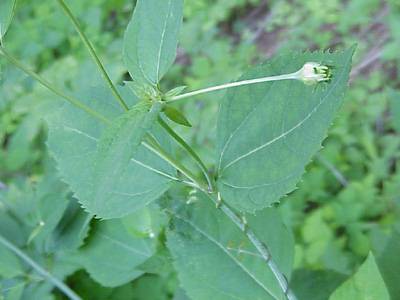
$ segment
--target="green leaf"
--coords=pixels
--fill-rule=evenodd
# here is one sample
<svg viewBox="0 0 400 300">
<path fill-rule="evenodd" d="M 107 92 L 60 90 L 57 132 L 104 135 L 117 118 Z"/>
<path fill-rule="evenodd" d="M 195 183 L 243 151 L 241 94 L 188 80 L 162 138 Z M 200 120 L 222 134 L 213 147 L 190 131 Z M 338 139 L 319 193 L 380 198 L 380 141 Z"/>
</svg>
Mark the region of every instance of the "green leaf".
<svg viewBox="0 0 400 300">
<path fill-rule="evenodd" d="M 136 206 L 143 206 L 147 204 L 140 200 L 142 195 L 148 193 L 131 193 L 123 190 L 115 192 L 115 188 L 129 169 L 129 162 L 134 155 L 141 143 L 146 133 L 149 131 L 156 120 L 161 109 L 161 103 L 154 104 L 148 113 L 148 103 L 140 102 L 131 109 L 114 120 L 111 126 L 105 129 L 97 144 L 97 150 L 95 154 L 94 160 L 93 181 L 91 187 L 91 201 L 87 202 L 85 206 L 90 212 L 104 218 L 118 217 L 119 215 L 110 210 L 110 207 L 118 207 L 122 206 L 131 199 L 135 199 Z"/>
<path fill-rule="evenodd" d="M 106 187 L 97 187 L 103 189 L 108 188 L 107 193 L 113 193 L 114 197 L 106 200 L 102 198 L 105 203 L 100 203 L 98 199 L 94 199 L 92 192 L 96 187 L 92 187 L 93 169 L 95 157 L 99 155 L 97 145 L 100 138 L 107 128 L 105 124 L 69 104 L 65 104 L 63 107 L 47 118 L 49 126 L 48 145 L 50 152 L 54 157 L 63 180 L 70 186 L 76 197 L 83 206 L 92 213 L 97 214 L 103 218 L 120 217 L 126 215 L 147 205 L 165 192 L 176 175 L 175 170 L 168 165 L 165 161 L 147 149 L 142 145 L 138 147 L 123 173 L 116 176 L 119 180 L 111 179 L 113 185 Z M 111 120 L 116 119 L 123 113 L 119 106 L 113 102 L 112 94 L 105 88 L 95 87 L 79 93 L 79 98 L 94 109 Z M 150 131 L 162 146 L 169 151 L 170 143 L 162 128 L 157 125 Z M 131 107 L 137 100 L 128 88 L 125 87 L 120 91 Z M 113 157 L 96 168 L 104 169 L 107 163 L 110 168 Z M 135 134 L 135 128 L 125 128 L 125 134 Z M 125 149 L 120 148 L 121 151 L 132 151 L 129 148 Z M 119 148 L 118 144 L 113 144 L 116 148 Z M 124 160 L 128 154 L 124 152 Z M 104 184 L 108 179 L 103 178 Z"/>
<path fill-rule="evenodd" d="M 191 123 L 190 123 L 184 115 L 178 110 L 170 106 L 167 106 L 164 108 L 164 112 L 167 117 L 172 121 L 178 124 L 188 127 L 192 127 Z"/>
<path fill-rule="evenodd" d="M 389 93 L 389 104 L 390 108 L 392 125 L 397 132 L 400 132 L 400 93 L 399 91 L 391 90 Z"/>
<path fill-rule="evenodd" d="M 2 40 L 6 33 L 10 25 L 15 12 L 17 0 L 2 0 L 0 3 L 0 44 L 2 44 Z"/>
<path fill-rule="evenodd" d="M 108 221 L 100 221 L 98 225 L 87 244 L 79 253 L 82 264 L 88 272 L 92 278 L 104 286 L 109 287 L 113 287 L 121 285 L 130 281 L 141 275 L 141 271 L 136 270 L 136 268 L 154 254 L 155 250 L 155 241 L 149 238 L 137 238 L 129 233 L 120 220 L 110 220 Z"/>
<path fill-rule="evenodd" d="M 311 299 L 316 300 L 324 300 L 328 299 L 329 295 L 346 279 L 346 276 L 340 273 L 330 270 L 316 270 L 318 271 L 303 269 L 299 269 L 294 272 L 290 284 L 295 294 L 299 300 L 307 300 Z"/>
<path fill-rule="evenodd" d="M 18 258 L 9 250 L 2 245 L 0 243 L 0 278 L 11 278 L 15 277 L 24 273 L 24 271 L 20 262 Z"/>
<path fill-rule="evenodd" d="M 250 212 L 269 206 L 294 189 L 303 174 L 305 166 L 309 163 L 312 157 L 320 148 L 328 128 L 341 105 L 347 84 L 354 49 L 352 48 L 344 52 L 330 53 L 325 52 L 284 54 L 250 70 L 240 79 L 246 79 L 290 73 L 299 69 L 307 62 L 312 61 L 324 63 L 334 66 L 332 82 L 320 83 L 315 86 L 309 86 L 299 81 L 289 80 L 242 86 L 228 91 L 221 104 L 217 127 L 218 173 L 217 183 L 223 199 L 239 210 Z"/>
<path fill-rule="evenodd" d="M 392 234 L 383 251 L 379 257 L 377 258 L 377 262 L 381 273 L 392 299 L 400 299 L 400 284 L 399 286 L 400 278 L 400 224 L 394 227 Z"/>
<path fill-rule="evenodd" d="M 138 0 L 131 20 L 125 33 L 123 51 L 123 56 L 127 69 L 134 80 L 140 83 L 145 84 L 156 85 L 174 62 L 177 48 L 179 30 L 182 22 L 183 8 L 183 0 Z"/>
<path fill-rule="evenodd" d="M 83 243 L 88 234 L 90 226 L 90 222 L 93 216 L 84 212 L 82 208 L 79 205 L 76 199 L 71 199 L 66 211 L 64 215 L 55 229 L 52 235 L 52 242 L 51 244 L 54 249 L 53 251 L 64 250 L 74 250 L 80 247 Z"/>
<path fill-rule="evenodd" d="M 166 210 L 172 213 L 172 222 L 167 233 L 168 240 L 167 244 L 173 256 L 175 266 L 181 283 L 191 299 L 256 299 L 281 299 L 285 298 L 275 278 L 265 262 L 257 251 L 247 238 L 220 210 L 216 209 L 211 200 L 201 196 L 194 204 L 187 205 L 185 199 L 179 199 L 171 202 Z M 294 249 L 293 239 L 285 227 L 277 210 L 272 207 L 259 212 L 256 216 L 252 215 L 246 216 L 249 225 L 263 242 L 268 245 L 279 268 L 289 279 L 292 265 Z"/>
<path fill-rule="evenodd" d="M 378 268 L 376 264 L 374 256 L 371 253 L 366 260 L 361 266 L 357 272 L 348 280 L 344 283 L 331 295 L 330 300 L 341 300 L 345 299 L 360 300 L 373 300 L 377 299 L 382 300 L 389 300 L 390 298 L 384 282 L 382 278 Z"/>
</svg>

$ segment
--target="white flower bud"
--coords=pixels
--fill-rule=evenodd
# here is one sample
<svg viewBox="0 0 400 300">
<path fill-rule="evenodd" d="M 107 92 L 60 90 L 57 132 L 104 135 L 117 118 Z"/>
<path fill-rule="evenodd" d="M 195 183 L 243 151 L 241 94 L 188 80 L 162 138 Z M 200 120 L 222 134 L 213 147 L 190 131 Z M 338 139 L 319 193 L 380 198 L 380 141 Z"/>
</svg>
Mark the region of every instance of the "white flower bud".
<svg viewBox="0 0 400 300">
<path fill-rule="evenodd" d="M 297 73 L 297 79 L 298 79 L 309 85 L 315 84 L 319 82 L 323 82 L 328 81 L 330 80 L 332 76 L 331 71 L 331 67 L 326 65 L 321 65 L 320 63 L 312 62 L 308 62 L 303 65 L 303 66 Z"/>
</svg>

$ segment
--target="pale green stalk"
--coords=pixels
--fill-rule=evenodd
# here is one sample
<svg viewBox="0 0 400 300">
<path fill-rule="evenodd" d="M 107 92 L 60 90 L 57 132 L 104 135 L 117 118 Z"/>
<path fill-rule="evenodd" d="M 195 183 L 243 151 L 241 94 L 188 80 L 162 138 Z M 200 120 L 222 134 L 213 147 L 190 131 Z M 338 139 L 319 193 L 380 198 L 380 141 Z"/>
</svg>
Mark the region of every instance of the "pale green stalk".
<svg viewBox="0 0 400 300">
<path fill-rule="evenodd" d="M 223 84 L 198 90 L 186 93 L 172 97 L 166 102 L 173 102 L 177 101 L 202 94 L 208 93 L 225 89 L 242 86 L 247 85 L 260 83 L 272 81 L 289 80 L 297 79 L 297 72 L 292 73 L 288 74 L 266 77 L 253 79 Z"/>
<path fill-rule="evenodd" d="M 27 255 L 17 247 L 13 245 L 13 244 L 0 234 L 0 244 L 7 248 L 26 263 L 32 267 L 37 273 L 45 278 L 60 290 L 64 294 L 71 300 L 82 300 L 74 291 L 53 275 L 47 271 L 34 261 Z"/>
<path fill-rule="evenodd" d="M 98 67 L 102 75 L 113 94 L 122 107 L 126 110 L 130 109 L 129 108 L 117 90 L 109 76 L 106 71 L 103 65 L 95 51 L 94 48 L 84 33 L 78 21 L 69 8 L 63 0 L 57 0 L 64 12 L 68 16 L 89 52 L 95 63 Z"/>
</svg>

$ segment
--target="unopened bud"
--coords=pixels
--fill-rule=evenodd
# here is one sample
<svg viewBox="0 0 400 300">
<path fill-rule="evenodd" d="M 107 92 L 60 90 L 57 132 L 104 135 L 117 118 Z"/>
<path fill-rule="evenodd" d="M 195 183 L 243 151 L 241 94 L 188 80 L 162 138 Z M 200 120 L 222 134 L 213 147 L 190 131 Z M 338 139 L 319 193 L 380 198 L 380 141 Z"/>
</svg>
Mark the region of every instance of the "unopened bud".
<svg viewBox="0 0 400 300">
<path fill-rule="evenodd" d="M 323 65 L 319 63 L 313 62 L 308 62 L 303 65 L 303 67 L 296 73 L 297 75 L 297 79 L 303 81 L 305 84 L 310 85 L 315 84 L 319 82 L 323 82 L 330 81 L 332 77 L 331 66 Z"/>
</svg>

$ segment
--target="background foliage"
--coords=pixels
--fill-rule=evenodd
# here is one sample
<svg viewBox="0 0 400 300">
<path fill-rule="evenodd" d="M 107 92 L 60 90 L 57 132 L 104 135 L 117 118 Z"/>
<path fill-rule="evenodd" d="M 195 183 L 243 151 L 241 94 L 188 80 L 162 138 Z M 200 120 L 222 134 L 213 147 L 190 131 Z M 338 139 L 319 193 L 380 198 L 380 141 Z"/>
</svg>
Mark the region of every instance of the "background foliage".
<svg viewBox="0 0 400 300">
<path fill-rule="evenodd" d="M 358 43 L 345 102 L 320 152 L 308 168 L 297 190 L 287 196 L 278 208 L 293 236 L 295 246 L 294 267 L 291 283 L 300 299 L 326 299 L 340 285 L 344 283 L 331 297 L 335 299 L 365 299 L 346 288 L 364 281 L 375 282 L 376 299 L 400 299 L 399 229 L 400 181 L 400 83 L 398 77 L 400 62 L 398 51 L 400 47 L 400 3 L 396 1 L 360 0 L 342 1 L 186 0 L 184 8 L 184 19 L 176 63 L 165 79 L 163 90 L 184 84 L 194 89 L 230 81 L 239 77 L 247 67 L 286 50 L 340 49 Z M 63 103 L 54 100 L 55 96 L 16 69 L 0 61 L 1 73 L 0 102 L 0 232 L 58 277 L 63 278 L 83 299 L 186 299 L 167 251 L 161 246 L 165 239 L 166 219 L 150 206 L 136 215 L 113 221 L 93 221 L 80 207 L 66 185 L 58 179 L 57 171 L 45 145 L 49 133 L 44 118 Z M 96 70 L 79 39 L 54 0 L 37 1 L 19 0 L 14 20 L 4 40 L 5 47 L 60 88 L 73 91 L 92 86 L 97 80 Z M 123 33 L 134 7 L 134 1 L 118 0 L 69 0 L 68 4 L 84 25 L 85 30 L 113 78 L 128 79 L 121 52 Z M 214 160 L 216 143 L 216 116 L 221 92 L 180 104 L 193 128 L 176 127 L 210 166 Z M 62 295 L 38 275 L 0 246 L 0 290 L 6 299 L 63 299 Z M 128 250 L 117 241 L 126 240 L 124 234 L 132 238 Z M 149 239 L 144 242 L 141 237 L 160 233 L 160 240 Z M 352 273 L 368 269 L 369 279 L 362 274 L 349 278 Z M 109 276 L 111 266 L 116 267 L 120 277 Z M 132 261 L 131 251 L 140 252 L 143 257 Z M 103 253 L 113 253 L 105 262 Z M 179 256 L 178 245 L 171 255 Z M 177 219 L 175 226 L 184 227 Z M 240 241 L 231 247 L 238 249 Z M 170 242 L 179 237 L 171 237 Z"/>
</svg>

